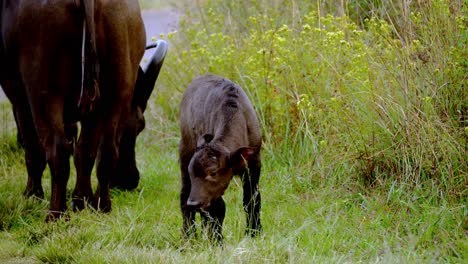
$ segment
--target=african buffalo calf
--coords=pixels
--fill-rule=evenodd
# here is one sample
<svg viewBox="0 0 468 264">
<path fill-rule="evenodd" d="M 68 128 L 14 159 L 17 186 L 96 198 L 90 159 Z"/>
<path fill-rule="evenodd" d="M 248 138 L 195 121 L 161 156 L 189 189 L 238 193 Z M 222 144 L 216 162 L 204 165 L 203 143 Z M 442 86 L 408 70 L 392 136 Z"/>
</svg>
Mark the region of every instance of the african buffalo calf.
<svg viewBox="0 0 468 264">
<path fill-rule="evenodd" d="M 186 238 L 194 234 L 195 213 L 200 212 L 202 219 L 202 225 L 208 227 L 211 238 L 222 242 L 222 226 L 225 215 L 225 204 L 222 197 L 234 175 L 240 175 L 243 183 L 243 207 L 247 214 L 247 223 L 246 234 L 254 236 L 261 232 L 260 216 L 261 198 L 258 185 L 261 168 L 260 152 L 262 139 L 259 125 L 255 110 L 242 88 L 225 78 L 210 74 L 192 80 L 185 92 L 180 107 L 180 120 L 181 138 L 179 148 L 179 153 L 182 184 L 180 199 L 180 204 L 183 217 L 183 231 Z"/>
</svg>

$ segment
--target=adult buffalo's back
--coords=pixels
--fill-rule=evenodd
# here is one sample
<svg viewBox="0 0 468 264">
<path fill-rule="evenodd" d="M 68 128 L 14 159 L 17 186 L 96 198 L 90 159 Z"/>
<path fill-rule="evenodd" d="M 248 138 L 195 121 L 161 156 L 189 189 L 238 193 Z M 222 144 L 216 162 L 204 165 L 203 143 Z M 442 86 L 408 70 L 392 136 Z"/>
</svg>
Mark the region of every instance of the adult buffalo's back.
<svg viewBox="0 0 468 264">
<path fill-rule="evenodd" d="M 237 85 L 225 78 L 211 74 L 207 74 L 192 81 L 185 92 L 180 106 L 180 120 L 181 138 L 179 149 L 182 184 L 180 203 L 183 216 L 183 229 L 186 235 L 191 235 L 195 219 L 195 212 L 200 210 L 204 222 L 210 226 L 212 233 L 218 240 L 222 240 L 221 229 L 225 214 L 225 205 L 222 197 L 233 175 L 241 175 L 243 184 L 243 203 L 247 216 L 247 233 L 254 235 L 261 231 L 260 218 L 260 193 L 258 187 L 261 165 L 260 155 L 261 141 L 261 134 L 256 114 L 245 92 Z"/>
<path fill-rule="evenodd" d="M 52 219 L 62 214 L 66 209 L 66 186 L 69 175 L 69 158 L 73 150 L 73 145 L 66 136 L 68 125 L 80 121 L 81 125 L 80 137 L 75 149 L 75 164 L 77 171 L 77 181 L 74 192 L 74 200 L 76 208 L 81 209 L 87 200 L 92 201 L 95 206 L 105 211 L 110 210 L 109 181 L 114 173 L 118 157 L 118 148 L 121 136 L 131 115 L 132 101 L 139 63 L 145 49 L 145 33 L 137 0 L 51 0 L 47 1 L 27 0 L 1 0 L 0 5 L 1 11 L 0 82 L 7 96 L 12 103 L 17 123 L 25 144 L 26 160 L 28 171 L 28 185 L 26 191 L 39 196 L 43 195 L 40 185 L 42 173 L 47 163 L 51 169 L 52 183 L 51 201 L 48 219 Z M 96 157 L 98 158 L 97 171 L 99 183 L 94 201 L 91 187 L 90 176 Z M 82 54 L 85 58 L 84 70 L 82 75 Z M 84 55 L 82 48 L 84 42 Z"/>
</svg>

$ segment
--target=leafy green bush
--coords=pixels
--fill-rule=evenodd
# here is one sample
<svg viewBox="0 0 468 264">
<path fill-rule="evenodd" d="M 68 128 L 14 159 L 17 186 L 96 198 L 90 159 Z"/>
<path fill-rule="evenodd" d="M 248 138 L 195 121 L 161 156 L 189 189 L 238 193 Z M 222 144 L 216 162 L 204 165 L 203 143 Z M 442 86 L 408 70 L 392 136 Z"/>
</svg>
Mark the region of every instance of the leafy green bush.
<svg viewBox="0 0 468 264">
<path fill-rule="evenodd" d="M 370 5 L 373 9 L 361 14 L 359 9 L 311 1 L 208 1 L 187 13 L 188 20 L 182 21 L 180 32 L 171 38 L 173 46 L 165 67 L 178 67 L 170 78 L 165 78 L 166 86 L 179 87 L 177 92 L 165 90 L 159 91 L 158 102 L 169 116 L 175 119 L 180 94 L 192 78 L 208 71 L 226 76 L 244 87 L 257 109 L 264 133 L 265 149 L 277 162 L 289 165 L 300 174 L 307 168 L 309 175 L 298 176 L 302 185 L 321 183 L 351 183 L 359 181 L 369 184 L 383 183 L 388 179 L 409 183 L 416 187 L 428 180 L 434 182 L 441 194 L 459 198 L 466 197 L 467 172 L 466 153 L 467 101 L 466 85 L 467 59 L 467 25 L 466 8 L 443 0 L 411 6 L 399 5 L 386 6 L 378 1 Z"/>
</svg>

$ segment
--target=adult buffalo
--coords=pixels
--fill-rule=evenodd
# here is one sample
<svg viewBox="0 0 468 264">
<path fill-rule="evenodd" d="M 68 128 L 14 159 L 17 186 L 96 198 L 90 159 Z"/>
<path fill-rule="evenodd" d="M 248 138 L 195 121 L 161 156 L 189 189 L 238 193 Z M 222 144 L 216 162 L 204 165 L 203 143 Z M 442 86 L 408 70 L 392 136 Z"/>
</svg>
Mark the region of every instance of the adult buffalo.
<svg viewBox="0 0 468 264">
<path fill-rule="evenodd" d="M 138 184 L 138 172 L 134 163 L 134 145 L 136 137 L 144 126 L 143 112 L 165 55 L 165 44 L 163 43 L 145 72 L 139 66 L 145 47 L 145 33 L 138 0 L 51 0 L 47 1 L 27 0 L 0 0 L 0 83 L 12 104 L 18 128 L 24 142 L 28 179 L 25 195 L 43 196 L 41 181 L 43 171 L 48 163 L 52 179 L 50 208 L 46 220 L 52 220 L 62 215 L 66 210 L 66 186 L 70 172 L 69 158 L 73 151 L 73 142 L 69 141 L 75 133 L 76 123 L 80 121 L 80 134 L 74 150 L 74 160 L 77 173 L 77 179 L 73 195 L 73 205 L 75 209 L 82 209 L 88 201 L 99 209 L 106 212 L 112 209 L 108 188 L 112 185 L 132 189 Z M 98 186 L 94 196 L 92 191 L 90 177 L 96 158 Z M 133 174 L 136 180 L 124 180 L 126 176 L 116 171 Z"/>
</svg>

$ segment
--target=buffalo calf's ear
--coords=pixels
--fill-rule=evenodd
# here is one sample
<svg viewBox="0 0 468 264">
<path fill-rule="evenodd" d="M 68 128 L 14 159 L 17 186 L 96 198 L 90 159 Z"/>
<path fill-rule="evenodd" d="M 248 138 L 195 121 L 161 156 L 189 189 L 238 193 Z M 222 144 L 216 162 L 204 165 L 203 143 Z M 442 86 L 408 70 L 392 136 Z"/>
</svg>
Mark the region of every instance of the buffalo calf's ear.
<svg viewBox="0 0 468 264">
<path fill-rule="evenodd" d="M 203 147 L 206 144 L 210 143 L 214 137 L 212 134 L 205 134 L 199 138 L 197 142 L 197 148 Z"/>
<path fill-rule="evenodd" d="M 230 154 L 228 166 L 232 168 L 233 169 L 240 169 L 246 166 L 248 162 L 253 156 L 255 153 L 254 149 L 249 147 L 242 147 L 231 153 Z"/>
</svg>

